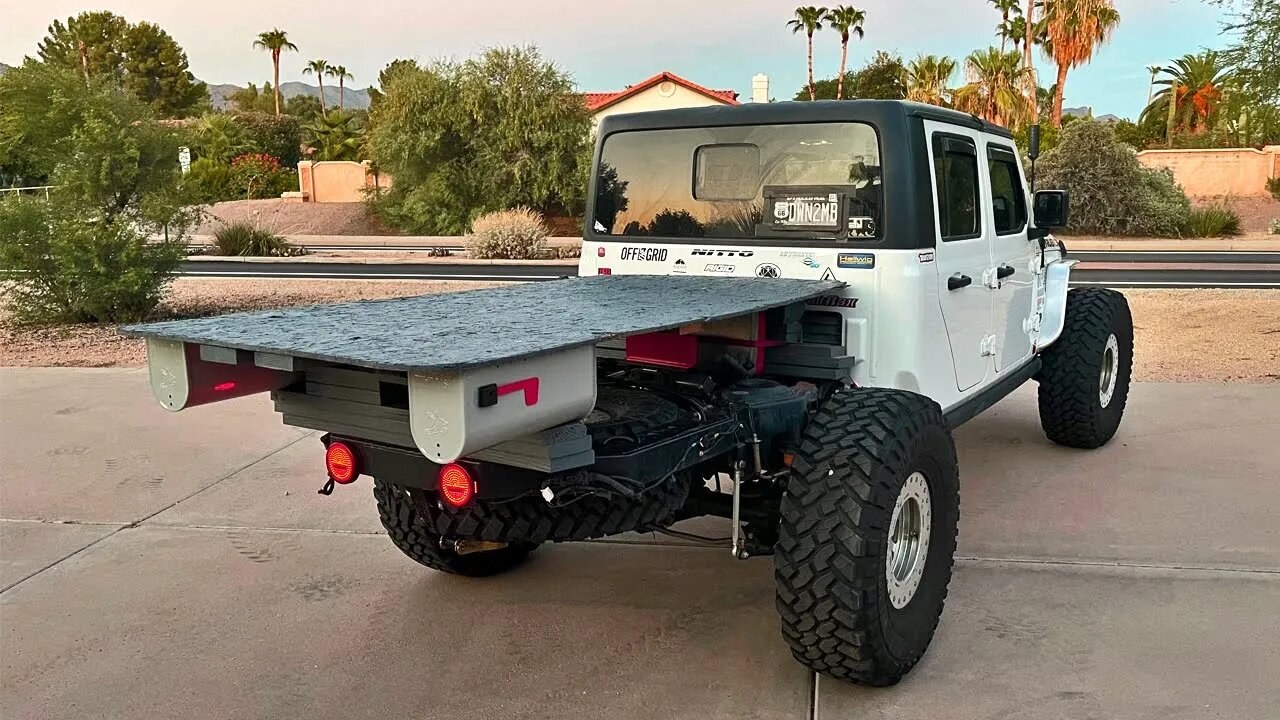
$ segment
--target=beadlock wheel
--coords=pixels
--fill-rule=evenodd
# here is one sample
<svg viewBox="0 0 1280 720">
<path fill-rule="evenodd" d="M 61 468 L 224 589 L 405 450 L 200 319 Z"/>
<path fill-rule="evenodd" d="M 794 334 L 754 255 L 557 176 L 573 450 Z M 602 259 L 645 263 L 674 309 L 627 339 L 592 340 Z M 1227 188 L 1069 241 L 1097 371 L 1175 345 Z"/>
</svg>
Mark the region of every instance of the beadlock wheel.
<svg viewBox="0 0 1280 720">
<path fill-rule="evenodd" d="M 1099 398 L 1101 407 L 1106 408 L 1110 403 L 1116 388 L 1119 373 L 1117 372 L 1119 352 L 1118 340 L 1115 334 L 1111 333 L 1108 337 L 1104 350 L 1101 367 L 1099 383 Z"/>
<path fill-rule="evenodd" d="M 923 576 L 927 559 L 932 518 L 932 507 L 927 481 L 922 473 L 914 472 L 906 480 L 898 496 L 891 518 L 889 540 L 886 547 L 886 578 L 889 597 L 894 609 L 902 610 L 913 599 Z"/>
</svg>

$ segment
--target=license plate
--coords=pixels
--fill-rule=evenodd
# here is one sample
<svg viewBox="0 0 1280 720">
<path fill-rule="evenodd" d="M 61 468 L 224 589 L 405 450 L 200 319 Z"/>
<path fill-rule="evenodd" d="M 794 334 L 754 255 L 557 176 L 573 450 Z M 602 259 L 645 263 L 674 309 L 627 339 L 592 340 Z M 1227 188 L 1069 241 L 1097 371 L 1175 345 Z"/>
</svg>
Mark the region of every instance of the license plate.
<svg viewBox="0 0 1280 720">
<path fill-rule="evenodd" d="M 840 203 L 838 194 L 819 196 L 786 196 L 769 198 L 770 206 L 767 211 L 770 224 L 776 228 L 785 229 L 814 229 L 834 231 L 840 229 L 839 214 Z"/>
</svg>

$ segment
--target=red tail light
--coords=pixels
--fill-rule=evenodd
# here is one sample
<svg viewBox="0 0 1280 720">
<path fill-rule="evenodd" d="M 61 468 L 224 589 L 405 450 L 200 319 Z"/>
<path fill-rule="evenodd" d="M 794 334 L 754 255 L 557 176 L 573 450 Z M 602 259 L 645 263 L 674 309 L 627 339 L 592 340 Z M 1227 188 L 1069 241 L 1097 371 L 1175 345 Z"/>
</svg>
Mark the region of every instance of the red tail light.
<svg viewBox="0 0 1280 720">
<path fill-rule="evenodd" d="M 351 447 L 341 441 L 331 441 L 327 449 L 325 458 L 328 475 L 338 484 L 347 484 L 355 480 L 359 474 L 358 462 L 355 454 Z"/>
<path fill-rule="evenodd" d="M 463 507 L 471 502 L 475 493 L 475 485 L 467 470 L 462 466 L 455 463 L 451 463 L 441 468 L 439 479 L 440 492 L 444 500 L 450 505 L 456 508 Z"/>
</svg>

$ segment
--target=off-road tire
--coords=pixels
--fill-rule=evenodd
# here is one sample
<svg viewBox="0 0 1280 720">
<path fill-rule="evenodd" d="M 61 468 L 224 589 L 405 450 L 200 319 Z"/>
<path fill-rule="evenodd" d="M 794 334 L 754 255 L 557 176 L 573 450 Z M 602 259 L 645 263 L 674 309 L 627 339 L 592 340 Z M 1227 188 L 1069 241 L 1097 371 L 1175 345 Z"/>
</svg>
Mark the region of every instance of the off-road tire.
<svg viewBox="0 0 1280 720">
<path fill-rule="evenodd" d="M 418 492 L 401 486 L 374 479 L 374 494 L 382 523 L 392 541 L 406 556 L 432 569 L 458 575 L 478 577 L 498 574 L 522 564 L 536 547 L 537 543 L 515 543 L 501 549 L 460 555 L 441 546 L 442 536 L 429 530 L 418 510 L 418 503 L 411 493 Z"/>
<path fill-rule="evenodd" d="M 493 502 L 481 500 L 463 509 L 454 509 L 431 502 L 419 506 L 430 532 L 447 537 L 495 541 L 550 542 L 586 540 L 632 531 L 645 531 L 667 527 L 675 521 L 675 512 L 683 506 L 690 490 L 689 479 L 671 477 L 637 497 L 621 498 L 610 495 L 587 497 L 557 507 L 548 504 L 540 494 Z"/>
<path fill-rule="evenodd" d="M 869 388 L 837 391 L 820 407 L 805 430 L 799 450 L 795 454 L 781 510 L 780 537 L 775 549 L 775 578 L 782 633 L 796 659 L 810 669 L 837 679 L 878 686 L 894 685 L 920 660 L 930 643 L 941 614 L 951 576 L 959 509 L 958 470 L 954 444 L 939 406 L 929 398 L 910 392 Z M 905 481 L 914 471 L 924 474 L 932 508 L 929 543 L 919 586 L 901 609 L 895 609 L 888 594 L 886 559 L 892 512 Z"/>
<path fill-rule="evenodd" d="M 1133 355 L 1133 329 L 1131 313 L 1125 298 L 1120 292 L 1102 288 L 1071 289 L 1067 295 L 1064 326 L 1061 336 L 1042 355 L 1043 365 L 1037 377 L 1039 381 L 1038 402 L 1042 428 L 1049 439 L 1058 444 L 1076 448 L 1091 449 L 1101 447 L 1114 436 L 1122 419 L 1131 379 Z M 1108 403 L 1104 406 L 1101 398 L 1104 358 L 1111 335 L 1116 337 L 1115 384 Z"/>
</svg>

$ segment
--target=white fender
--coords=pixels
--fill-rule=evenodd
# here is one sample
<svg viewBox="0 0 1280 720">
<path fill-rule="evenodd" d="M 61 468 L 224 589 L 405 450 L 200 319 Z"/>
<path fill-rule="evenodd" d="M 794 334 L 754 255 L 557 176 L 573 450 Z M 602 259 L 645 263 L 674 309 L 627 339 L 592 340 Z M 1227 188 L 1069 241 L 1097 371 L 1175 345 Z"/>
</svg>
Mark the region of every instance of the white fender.
<svg viewBox="0 0 1280 720">
<path fill-rule="evenodd" d="M 1035 344 L 1037 351 L 1046 348 L 1059 338 L 1064 326 L 1070 270 L 1080 261 L 1072 259 L 1055 261 L 1046 267 L 1045 304 L 1041 319 L 1039 336 Z"/>
</svg>

